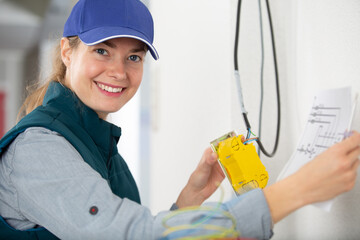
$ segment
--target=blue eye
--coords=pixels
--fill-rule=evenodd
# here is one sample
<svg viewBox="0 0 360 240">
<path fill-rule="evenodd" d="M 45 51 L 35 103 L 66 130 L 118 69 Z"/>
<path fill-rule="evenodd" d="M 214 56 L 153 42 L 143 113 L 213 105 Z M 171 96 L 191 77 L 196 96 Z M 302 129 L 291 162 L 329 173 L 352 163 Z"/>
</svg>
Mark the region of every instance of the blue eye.
<svg viewBox="0 0 360 240">
<path fill-rule="evenodd" d="M 102 55 L 107 55 L 107 51 L 104 49 L 100 49 L 102 48 L 94 50 L 99 54 Z"/>
<path fill-rule="evenodd" d="M 141 60 L 141 58 L 139 56 L 135 55 L 131 55 L 128 59 L 132 61 L 137 62 Z"/>
</svg>

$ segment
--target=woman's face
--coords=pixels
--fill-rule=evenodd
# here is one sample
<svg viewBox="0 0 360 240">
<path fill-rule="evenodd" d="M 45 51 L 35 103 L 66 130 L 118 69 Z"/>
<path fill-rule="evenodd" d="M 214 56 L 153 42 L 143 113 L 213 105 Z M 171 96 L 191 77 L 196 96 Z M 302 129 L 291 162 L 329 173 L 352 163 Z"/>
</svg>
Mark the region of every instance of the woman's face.
<svg viewBox="0 0 360 240">
<path fill-rule="evenodd" d="M 128 102 L 135 94 L 141 82 L 143 71 L 143 64 L 146 52 L 145 48 L 145 44 L 138 40 L 130 38 L 115 38 L 93 46 L 87 46 L 81 42 L 76 48 L 70 48 L 68 39 L 64 38 L 61 41 L 61 52 L 63 61 L 67 68 L 65 79 L 65 85 L 73 91 L 83 103 L 94 110 L 98 114 L 100 118 L 105 119 L 109 113 L 116 112 Z"/>
</svg>

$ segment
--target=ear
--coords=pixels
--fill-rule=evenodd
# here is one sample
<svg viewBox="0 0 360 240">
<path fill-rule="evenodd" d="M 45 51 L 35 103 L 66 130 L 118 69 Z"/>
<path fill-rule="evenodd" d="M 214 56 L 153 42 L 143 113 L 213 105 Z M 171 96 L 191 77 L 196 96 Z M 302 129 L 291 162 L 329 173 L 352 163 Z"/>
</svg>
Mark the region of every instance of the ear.
<svg viewBox="0 0 360 240">
<path fill-rule="evenodd" d="M 61 53 L 61 57 L 63 62 L 67 68 L 69 67 L 71 62 L 72 48 L 71 48 L 69 43 L 69 39 L 65 38 L 62 38 L 60 43 Z"/>
</svg>

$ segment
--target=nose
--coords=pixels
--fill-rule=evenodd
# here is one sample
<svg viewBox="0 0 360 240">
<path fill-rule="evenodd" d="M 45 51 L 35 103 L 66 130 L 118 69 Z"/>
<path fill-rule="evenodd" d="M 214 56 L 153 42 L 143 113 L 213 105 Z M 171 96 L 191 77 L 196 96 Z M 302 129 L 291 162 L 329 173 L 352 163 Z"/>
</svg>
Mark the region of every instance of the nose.
<svg viewBox="0 0 360 240">
<path fill-rule="evenodd" d="M 109 77 L 113 78 L 116 80 L 125 80 L 126 78 L 126 67 L 124 62 L 122 61 L 114 61 L 111 63 L 110 64 L 108 72 Z"/>
</svg>

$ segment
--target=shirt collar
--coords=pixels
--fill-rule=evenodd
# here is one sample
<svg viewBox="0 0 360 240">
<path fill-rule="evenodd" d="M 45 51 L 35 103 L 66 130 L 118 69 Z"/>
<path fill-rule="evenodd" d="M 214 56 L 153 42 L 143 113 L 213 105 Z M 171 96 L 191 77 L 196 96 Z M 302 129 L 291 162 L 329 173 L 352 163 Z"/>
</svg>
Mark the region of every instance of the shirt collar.
<svg viewBox="0 0 360 240">
<path fill-rule="evenodd" d="M 115 125 L 108 122 L 98 117 L 97 113 L 93 110 L 85 105 L 70 89 L 58 82 L 51 82 L 45 95 L 43 102 L 43 106 L 50 106 L 55 107 L 75 121 L 79 125 L 84 128 L 91 137 L 97 146 L 101 148 L 106 151 L 109 151 L 112 146 L 112 139 L 108 136 L 112 136 L 117 143 L 121 135 L 121 129 Z"/>
</svg>

